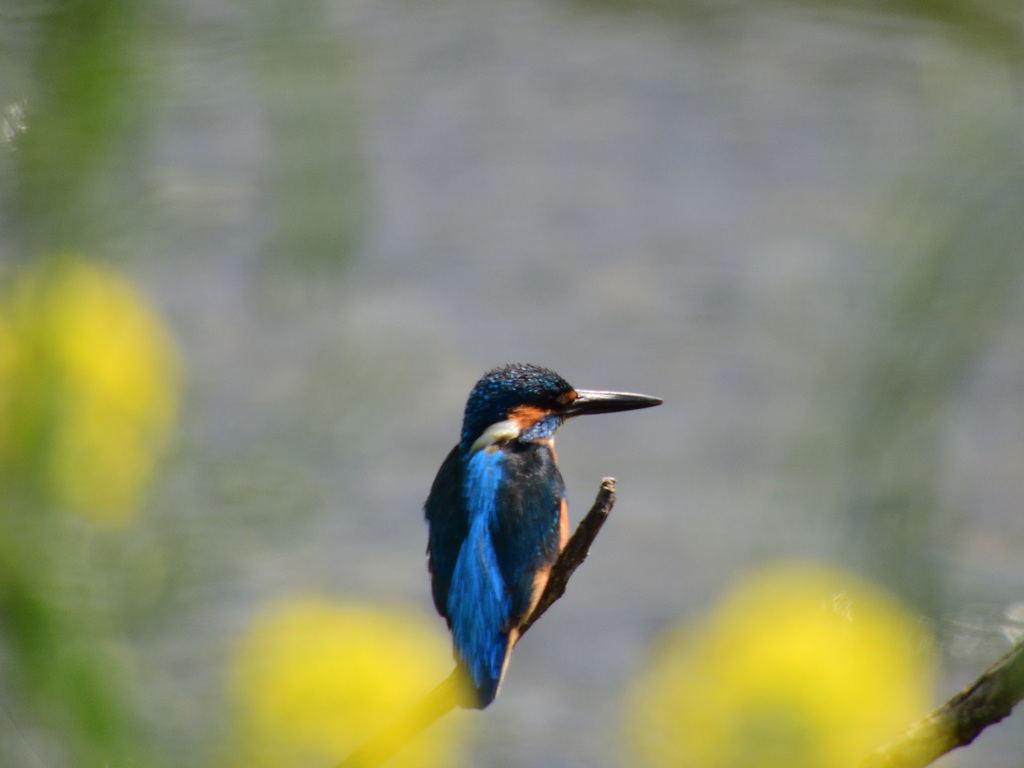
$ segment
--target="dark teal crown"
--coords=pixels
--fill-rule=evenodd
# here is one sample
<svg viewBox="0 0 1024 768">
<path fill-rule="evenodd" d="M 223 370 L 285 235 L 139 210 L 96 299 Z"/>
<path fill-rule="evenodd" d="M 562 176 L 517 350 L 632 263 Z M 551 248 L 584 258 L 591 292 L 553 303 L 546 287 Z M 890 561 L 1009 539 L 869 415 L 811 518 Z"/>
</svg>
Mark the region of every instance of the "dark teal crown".
<svg viewBox="0 0 1024 768">
<path fill-rule="evenodd" d="M 464 454 L 487 427 L 507 418 L 509 410 L 520 405 L 534 405 L 546 408 L 555 408 L 559 403 L 559 397 L 574 389 L 563 378 L 551 370 L 528 364 L 512 364 L 489 371 L 476 384 L 470 394 L 465 410 L 460 447 Z"/>
</svg>

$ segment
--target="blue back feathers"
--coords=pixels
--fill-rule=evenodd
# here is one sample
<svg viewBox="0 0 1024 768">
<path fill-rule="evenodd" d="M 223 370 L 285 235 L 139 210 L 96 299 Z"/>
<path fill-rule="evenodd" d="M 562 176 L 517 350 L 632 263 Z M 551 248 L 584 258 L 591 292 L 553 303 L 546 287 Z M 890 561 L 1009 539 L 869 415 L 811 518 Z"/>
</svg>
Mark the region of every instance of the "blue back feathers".
<svg viewBox="0 0 1024 768">
<path fill-rule="evenodd" d="M 477 451 L 467 462 L 464 489 L 468 506 L 471 511 L 469 529 L 456 559 L 446 603 L 446 613 L 451 623 L 455 647 L 464 666 L 478 688 L 478 697 L 484 701 L 493 700 L 501 677 L 508 645 L 508 622 L 511 612 L 511 598 L 503 579 L 492 536 L 498 513 L 498 494 L 502 476 L 501 452 Z"/>
</svg>

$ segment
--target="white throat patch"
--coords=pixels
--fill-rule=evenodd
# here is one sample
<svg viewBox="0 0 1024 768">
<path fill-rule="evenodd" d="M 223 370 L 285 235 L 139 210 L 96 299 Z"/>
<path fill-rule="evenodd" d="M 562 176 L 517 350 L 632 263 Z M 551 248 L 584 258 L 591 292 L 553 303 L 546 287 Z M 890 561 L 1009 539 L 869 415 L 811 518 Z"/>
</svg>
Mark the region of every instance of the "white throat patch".
<svg viewBox="0 0 1024 768">
<path fill-rule="evenodd" d="M 520 429 L 517 423 L 511 420 L 505 420 L 495 423 L 488 427 L 472 445 L 470 449 L 471 453 L 483 449 L 517 438 L 520 434 Z"/>
</svg>

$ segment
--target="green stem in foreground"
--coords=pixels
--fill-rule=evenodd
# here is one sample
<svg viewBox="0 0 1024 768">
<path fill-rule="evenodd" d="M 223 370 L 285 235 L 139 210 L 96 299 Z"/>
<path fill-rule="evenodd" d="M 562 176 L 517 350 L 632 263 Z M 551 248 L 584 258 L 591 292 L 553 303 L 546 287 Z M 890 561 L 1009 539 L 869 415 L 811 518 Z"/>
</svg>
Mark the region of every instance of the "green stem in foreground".
<svg viewBox="0 0 1024 768">
<path fill-rule="evenodd" d="M 862 762 L 857 768 L 921 768 L 956 748 L 970 744 L 982 730 L 1006 717 L 1024 696 L 1024 642 L 1023 640 L 990 667 L 973 683 L 964 689 L 941 707 L 908 729 L 902 736 L 878 749 Z"/>
</svg>

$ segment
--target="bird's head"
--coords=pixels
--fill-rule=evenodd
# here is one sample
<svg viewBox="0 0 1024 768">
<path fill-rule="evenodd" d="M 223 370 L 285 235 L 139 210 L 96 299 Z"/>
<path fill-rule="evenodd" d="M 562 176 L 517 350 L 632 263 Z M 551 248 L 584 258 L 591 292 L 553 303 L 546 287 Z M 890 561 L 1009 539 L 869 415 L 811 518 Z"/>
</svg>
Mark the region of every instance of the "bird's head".
<svg viewBox="0 0 1024 768">
<path fill-rule="evenodd" d="M 565 419 L 578 415 L 620 411 L 650 407 L 661 404 L 661 399 L 638 394 L 574 389 L 567 381 L 551 370 L 528 364 L 512 364 L 489 371 L 476 383 L 466 404 L 460 448 L 463 455 L 514 439 L 525 442 L 549 439 Z"/>
</svg>

